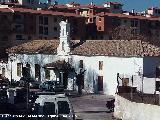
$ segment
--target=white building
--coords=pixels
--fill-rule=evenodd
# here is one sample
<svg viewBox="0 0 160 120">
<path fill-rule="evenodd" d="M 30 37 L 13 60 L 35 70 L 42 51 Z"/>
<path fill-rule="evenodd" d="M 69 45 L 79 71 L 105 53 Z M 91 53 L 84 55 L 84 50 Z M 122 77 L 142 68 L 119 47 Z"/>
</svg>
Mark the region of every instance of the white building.
<svg viewBox="0 0 160 120">
<path fill-rule="evenodd" d="M 31 76 L 37 80 L 43 81 L 47 79 L 54 80 L 59 80 L 60 75 L 51 70 L 50 73 L 43 68 L 46 64 L 55 62 L 59 60 L 61 61 L 65 60 L 65 61 L 70 63 L 77 73 L 81 70 L 80 69 L 86 70 L 84 78 L 84 91 L 89 92 L 93 92 L 97 93 L 100 91 L 106 94 L 115 94 L 117 85 L 117 73 L 124 77 L 128 77 L 134 76 L 134 86 L 136 86 L 138 90 L 141 90 L 141 75 L 144 74 L 144 86 L 143 91 L 147 93 L 154 93 L 155 87 L 155 73 L 156 67 L 160 65 L 160 50 L 159 46 L 151 44 L 147 42 L 143 42 L 139 40 L 129 40 L 131 41 L 123 40 L 87 40 L 84 42 L 77 40 L 70 40 L 69 33 L 70 33 L 69 24 L 63 21 L 60 23 L 61 29 L 60 36 L 60 40 L 36 40 L 29 42 L 13 47 L 8 50 L 9 55 L 13 62 L 9 61 L 5 75 L 9 78 L 11 78 L 11 72 L 13 79 L 18 81 L 22 76 L 22 66 L 26 66 L 27 63 L 31 68 Z M 75 77 L 74 72 L 70 72 L 68 76 L 67 85 L 67 89 L 74 89 L 73 84 Z M 12 72 L 10 71 L 12 67 Z"/>
</svg>

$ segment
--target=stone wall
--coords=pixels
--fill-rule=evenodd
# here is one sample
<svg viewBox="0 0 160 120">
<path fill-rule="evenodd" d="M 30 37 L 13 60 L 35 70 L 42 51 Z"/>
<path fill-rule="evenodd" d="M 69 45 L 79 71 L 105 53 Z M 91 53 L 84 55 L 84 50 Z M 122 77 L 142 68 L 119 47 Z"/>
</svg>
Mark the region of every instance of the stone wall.
<svg viewBox="0 0 160 120">
<path fill-rule="evenodd" d="M 160 118 L 160 107 L 155 105 L 140 103 L 132 102 L 118 95 L 116 95 L 115 98 L 115 106 L 114 117 L 124 120 L 159 120 Z"/>
</svg>

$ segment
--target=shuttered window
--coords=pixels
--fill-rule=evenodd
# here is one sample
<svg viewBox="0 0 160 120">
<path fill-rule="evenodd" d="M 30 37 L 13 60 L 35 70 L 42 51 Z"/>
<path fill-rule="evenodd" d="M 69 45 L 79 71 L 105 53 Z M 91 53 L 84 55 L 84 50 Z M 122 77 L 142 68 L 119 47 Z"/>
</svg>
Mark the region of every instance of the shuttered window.
<svg viewBox="0 0 160 120">
<path fill-rule="evenodd" d="M 103 70 L 103 61 L 99 61 L 99 70 Z"/>
<path fill-rule="evenodd" d="M 79 68 L 83 68 L 83 60 L 80 60 L 79 64 Z"/>
</svg>

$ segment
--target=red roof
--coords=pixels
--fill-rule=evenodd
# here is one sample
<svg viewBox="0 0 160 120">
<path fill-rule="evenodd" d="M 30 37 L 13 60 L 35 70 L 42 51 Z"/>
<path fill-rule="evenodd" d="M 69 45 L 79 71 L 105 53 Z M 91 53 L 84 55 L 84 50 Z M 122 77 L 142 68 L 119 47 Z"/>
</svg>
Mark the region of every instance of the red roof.
<svg viewBox="0 0 160 120">
<path fill-rule="evenodd" d="M 157 20 L 160 20 L 160 18 L 158 17 L 149 17 L 134 15 L 127 15 L 121 14 L 107 13 L 101 13 L 97 15 L 102 16 L 107 16 L 118 17 L 123 18 L 136 19 L 149 20 L 155 20 L 153 21 Z"/>
<path fill-rule="evenodd" d="M 13 11 L 7 8 L 0 8 L 0 12 L 4 12 L 11 13 Z"/>
<path fill-rule="evenodd" d="M 66 16 L 71 16 L 78 17 L 82 17 L 82 16 L 74 14 L 75 13 L 68 13 L 60 12 L 49 10 L 38 10 L 23 8 L 10 8 L 16 12 L 30 13 L 35 14 L 40 14 L 53 15 Z"/>
</svg>

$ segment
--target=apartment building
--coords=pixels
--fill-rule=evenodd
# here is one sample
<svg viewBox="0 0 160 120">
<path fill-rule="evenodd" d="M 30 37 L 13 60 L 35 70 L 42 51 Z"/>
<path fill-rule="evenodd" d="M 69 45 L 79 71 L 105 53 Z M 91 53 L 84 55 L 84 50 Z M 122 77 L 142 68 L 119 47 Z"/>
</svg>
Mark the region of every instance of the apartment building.
<svg viewBox="0 0 160 120">
<path fill-rule="evenodd" d="M 148 36 L 152 36 L 160 38 L 159 37 L 160 29 L 160 25 L 159 18 L 148 18 L 143 16 L 139 16 L 135 15 L 136 16 L 131 15 L 117 14 L 107 13 L 105 14 L 101 14 L 97 15 L 96 22 L 97 29 L 98 33 L 98 39 L 108 39 L 112 36 L 109 36 L 109 32 L 113 30 L 114 28 L 119 26 L 124 25 L 128 27 L 133 29 L 132 33 L 135 34 L 142 34 Z"/>
<path fill-rule="evenodd" d="M 6 7 L 0 8 L 0 31 L 4 34 L 0 34 L 0 41 L 1 55 L 5 56 L 7 55 L 2 53 L 5 53 L 5 49 L 9 47 L 31 41 L 32 40 L 39 39 L 44 40 L 59 39 L 59 31 L 60 27 L 59 26 L 59 22 L 63 20 L 68 20 L 71 24 L 71 38 L 74 39 L 79 39 L 83 40 L 85 37 L 85 18 L 79 15 L 72 13 L 57 12 L 50 10 L 37 9 L 37 10 L 32 9 L 28 8 L 13 6 L 15 7 L 10 7 L 4 6 Z"/>
<path fill-rule="evenodd" d="M 0 58 L 4 58 L 2 57 L 6 56 L 5 51 L 6 47 L 11 45 L 8 43 L 10 42 L 10 38 L 9 34 L 11 34 L 12 30 L 11 31 L 12 19 L 12 12 L 11 14 L 10 10 L 3 8 L 5 9 L 0 9 L 0 49 L 1 55 L 0 53 Z"/>
</svg>

